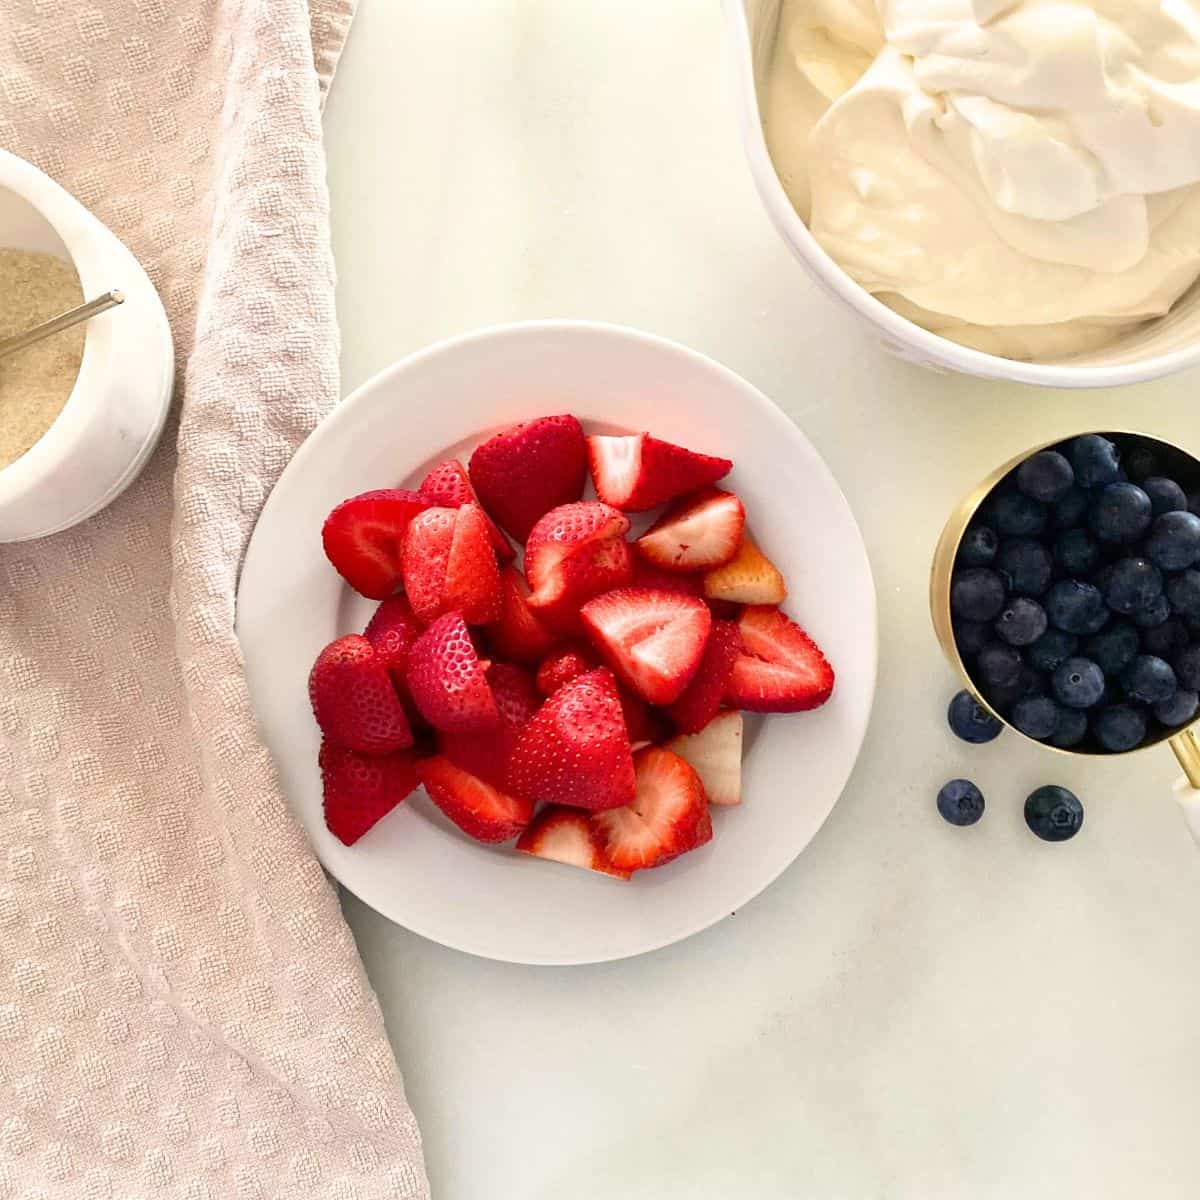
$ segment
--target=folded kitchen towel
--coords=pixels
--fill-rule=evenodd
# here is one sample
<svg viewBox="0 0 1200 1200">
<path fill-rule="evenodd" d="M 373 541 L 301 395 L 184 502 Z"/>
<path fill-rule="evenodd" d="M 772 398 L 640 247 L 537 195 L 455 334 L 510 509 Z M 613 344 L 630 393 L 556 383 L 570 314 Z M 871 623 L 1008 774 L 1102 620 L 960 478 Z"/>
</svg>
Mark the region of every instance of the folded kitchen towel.
<svg viewBox="0 0 1200 1200">
<path fill-rule="evenodd" d="M 179 367 L 174 418 L 144 476 L 107 511 L 73 530 L 39 542 L 0 547 L 0 1199 L 79 1197 L 87 1200 L 424 1197 L 428 1194 L 418 1134 L 375 1001 L 330 887 L 287 807 L 251 712 L 233 625 L 236 575 L 256 515 L 283 465 L 337 396 L 337 338 L 319 107 L 349 25 L 352 0 L 0 0 L 0 144 L 36 163 L 92 208 L 137 254 L 158 286 L 173 324 Z"/>
</svg>

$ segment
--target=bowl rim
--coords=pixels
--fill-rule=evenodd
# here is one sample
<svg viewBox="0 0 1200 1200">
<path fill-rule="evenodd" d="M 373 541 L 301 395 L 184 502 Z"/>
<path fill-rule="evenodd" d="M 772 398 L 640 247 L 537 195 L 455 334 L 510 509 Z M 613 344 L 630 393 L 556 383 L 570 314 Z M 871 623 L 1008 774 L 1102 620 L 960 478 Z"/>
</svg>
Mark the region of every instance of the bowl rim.
<svg viewBox="0 0 1200 1200">
<path fill-rule="evenodd" d="M 1200 364 L 1200 338 L 1190 347 L 1152 356 L 1139 362 L 1104 366 L 1080 366 L 1031 363 L 987 353 L 967 347 L 925 329 L 894 311 L 852 279 L 825 251 L 796 212 L 786 194 L 767 149 L 755 79 L 749 28 L 744 0 L 723 0 L 726 16 L 727 41 L 733 68 L 744 147 L 758 194 L 778 232 L 817 283 L 883 333 L 886 347 L 905 359 L 933 369 L 947 369 L 974 376 L 1038 386 L 1079 389 L 1123 386 L 1161 378 Z"/>
</svg>

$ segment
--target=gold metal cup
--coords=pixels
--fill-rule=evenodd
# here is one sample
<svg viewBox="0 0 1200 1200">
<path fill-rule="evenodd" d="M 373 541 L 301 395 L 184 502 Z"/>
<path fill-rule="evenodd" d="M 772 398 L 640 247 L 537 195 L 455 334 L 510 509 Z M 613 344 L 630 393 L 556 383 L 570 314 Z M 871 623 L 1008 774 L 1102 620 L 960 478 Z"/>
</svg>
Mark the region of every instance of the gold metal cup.
<svg viewBox="0 0 1200 1200">
<path fill-rule="evenodd" d="M 1020 736 L 1025 737 L 982 697 L 959 654 L 952 626 L 951 601 L 951 579 L 960 543 L 978 509 L 1001 481 L 1024 460 L 1041 451 L 1067 441 L 1070 437 L 1056 439 L 1034 447 L 997 468 L 963 500 L 947 522 L 936 549 L 931 576 L 930 602 L 934 627 L 944 653 L 984 708 Z M 1200 715 L 1190 725 L 1172 732 L 1165 732 L 1127 753 L 1138 753 L 1166 741 L 1174 751 L 1192 788 L 1200 789 L 1200 719 Z M 1150 435 L 1128 431 L 1100 430 L 1102 436 L 1136 439 L 1155 448 L 1170 465 L 1169 471 L 1190 491 L 1200 488 L 1200 460 L 1177 446 Z M 1105 752 L 1090 750 L 1063 750 L 1029 738 L 1042 749 L 1065 755 L 1108 756 Z"/>
</svg>

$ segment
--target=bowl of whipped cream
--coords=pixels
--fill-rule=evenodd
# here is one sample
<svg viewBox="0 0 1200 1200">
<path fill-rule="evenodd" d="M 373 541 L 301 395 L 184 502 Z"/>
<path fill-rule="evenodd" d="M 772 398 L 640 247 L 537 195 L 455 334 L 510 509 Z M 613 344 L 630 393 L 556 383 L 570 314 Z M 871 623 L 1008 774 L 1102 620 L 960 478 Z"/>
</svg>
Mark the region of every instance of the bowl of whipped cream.
<svg viewBox="0 0 1200 1200">
<path fill-rule="evenodd" d="M 1195 0 L 725 0 L 744 106 L 747 150 L 760 195 L 781 234 L 820 285 L 871 323 L 889 350 L 922 365 L 993 378 L 1058 387 L 1103 387 L 1152 379 L 1200 363 L 1200 4 Z"/>
</svg>

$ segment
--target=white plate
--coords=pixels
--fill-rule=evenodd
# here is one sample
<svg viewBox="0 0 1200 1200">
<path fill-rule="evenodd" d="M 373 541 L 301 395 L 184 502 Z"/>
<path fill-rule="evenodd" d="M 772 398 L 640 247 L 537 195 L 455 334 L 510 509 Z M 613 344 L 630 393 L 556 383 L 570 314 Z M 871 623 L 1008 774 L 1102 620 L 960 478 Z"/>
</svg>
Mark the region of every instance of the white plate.
<svg viewBox="0 0 1200 1200">
<path fill-rule="evenodd" d="M 876 602 L 867 554 L 848 504 L 814 447 L 760 392 L 715 362 L 673 343 L 623 328 L 589 323 L 540 322 L 494 328 L 434 346 L 391 367 L 360 388 L 321 423 L 285 469 L 265 506 L 248 548 L 238 596 L 237 626 L 260 727 L 280 769 L 283 785 L 326 870 L 359 898 L 400 925 L 448 946 L 485 957 L 531 964 L 576 964 L 616 959 L 660 948 L 706 928 L 751 900 L 788 866 L 816 834 L 842 791 L 860 749 L 873 699 L 876 665 Z M 305 695 L 308 669 L 322 646 L 339 635 L 362 630 L 374 606 L 345 587 L 324 557 L 319 534 L 324 516 L 343 498 L 372 488 L 416 484 L 429 466 L 450 456 L 465 458 L 484 435 L 521 419 L 572 411 L 592 430 L 640 430 L 736 461 L 727 485 L 743 497 L 756 537 L 783 571 L 792 590 L 786 608 L 821 643 L 838 673 L 834 699 L 815 714 L 765 717 L 749 726 L 741 807 L 715 813 L 713 842 L 661 869 L 639 873 L 627 884 L 473 842 L 447 822 L 422 793 L 415 794 L 352 847 L 345 847 L 323 827 L 317 757 L 319 738 Z"/>
</svg>

